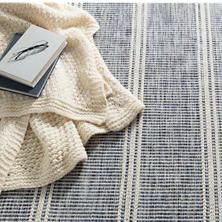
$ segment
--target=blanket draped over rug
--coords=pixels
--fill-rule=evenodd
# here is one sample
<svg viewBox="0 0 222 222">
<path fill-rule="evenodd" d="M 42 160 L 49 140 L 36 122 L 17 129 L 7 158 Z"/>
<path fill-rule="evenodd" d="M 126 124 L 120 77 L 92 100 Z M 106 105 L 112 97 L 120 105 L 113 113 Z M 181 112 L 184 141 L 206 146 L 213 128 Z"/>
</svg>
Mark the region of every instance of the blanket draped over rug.
<svg viewBox="0 0 222 222">
<path fill-rule="evenodd" d="M 84 146 L 92 135 L 120 130 L 129 124 L 143 108 L 143 104 L 119 83 L 108 70 L 93 40 L 94 33 L 99 29 L 99 25 L 92 16 L 85 11 L 76 7 L 51 3 L 43 4 L 30 4 L 26 3 L 10 4 L 5 3 L 0 5 L 0 51 L 2 53 L 15 32 L 24 32 L 32 23 L 65 36 L 68 43 L 66 48 L 61 57 L 40 98 L 36 99 L 3 91 L 0 91 L 0 191 L 43 186 L 53 182 L 62 177 L 74 168 L 78 162 L 86 159 L 87 155 Z"/>
</svg>

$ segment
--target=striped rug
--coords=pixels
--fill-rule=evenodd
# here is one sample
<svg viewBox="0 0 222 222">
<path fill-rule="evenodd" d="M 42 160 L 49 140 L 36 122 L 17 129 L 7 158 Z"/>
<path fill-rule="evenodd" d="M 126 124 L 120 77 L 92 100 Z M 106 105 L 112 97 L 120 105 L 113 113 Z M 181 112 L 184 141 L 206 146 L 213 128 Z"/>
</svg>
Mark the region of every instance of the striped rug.
<svg viewBox="0 0 222 222">
<path fill-rule="evenodd" d="M 170 4 L 82 3 L 77 5 L 87 10 L 97 19 L 101 28 L 95 36 L 96 43 L 110 70 L 117 79 L 135 95 L 144 101 L 146 107 L 144 113 L 140 116 L 126 129 L 122 131 L 94 137 L 90 141 L 87 146 L 89 158 L 86 162 L 80 164 L 70 173 L 60 180 L 48 186 L 42 188 L 4 192 L 0 195 L 0 221 L 133 221 L 155 221 L 162 222 L 185 221 L 200 221 L 218 222 L 222 221 L 222 5 L 212 4 Z"/>
</svg>

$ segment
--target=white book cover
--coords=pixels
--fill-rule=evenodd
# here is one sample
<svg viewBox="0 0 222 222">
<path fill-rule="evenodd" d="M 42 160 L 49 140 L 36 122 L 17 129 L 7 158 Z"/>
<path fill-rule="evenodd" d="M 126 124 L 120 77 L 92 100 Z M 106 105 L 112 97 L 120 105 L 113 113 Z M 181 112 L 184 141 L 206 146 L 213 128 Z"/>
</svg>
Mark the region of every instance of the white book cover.
<svg viewBox="0 0 222 222">
<path fill-rule="evenodd" d="M 53 63 L 55 59 L 62 51 L 66 45 L 66 40 L 64 36 L 51 32 L 43 28 L 39 27 L 35 25 L 31 25 L 22 36 L 18 41 L 0 62 L 0 75 L 11 79 L 29 86 L 34 87 L 40 79 L 45 72 L 48 67 Z"/>
</svg>

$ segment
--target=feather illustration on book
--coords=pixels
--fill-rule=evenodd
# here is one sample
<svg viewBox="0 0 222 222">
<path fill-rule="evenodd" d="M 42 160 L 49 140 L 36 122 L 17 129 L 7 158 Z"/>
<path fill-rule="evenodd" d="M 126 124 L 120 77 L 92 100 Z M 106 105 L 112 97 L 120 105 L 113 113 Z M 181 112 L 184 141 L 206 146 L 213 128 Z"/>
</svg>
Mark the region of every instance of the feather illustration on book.
<svg viewBox="0 0 222 222">
<path fill-rule="evenodd" d="M 31 25 L 24 33 L 21 37 L 16 43 L 7 53 L 0 61 L 0 75 L 30 87 L 34 88 L 43 76 L 47 70 L 53 63 L 63 50 L 67 44 L 65 36 L 60 35 L 35 25 Z"/>
<path fill-rule="evenodd" d="M 22 48 L 16 50 L 9 59 L 8 62 L 13 62 L 22 60 L 32 55 L 39 53 L 43 51 L 49 47 L 48 42 L 44 40 L 40 40 L 42 41 L 39 41 L 35 43 L 31 46 Z"/>
</svg>

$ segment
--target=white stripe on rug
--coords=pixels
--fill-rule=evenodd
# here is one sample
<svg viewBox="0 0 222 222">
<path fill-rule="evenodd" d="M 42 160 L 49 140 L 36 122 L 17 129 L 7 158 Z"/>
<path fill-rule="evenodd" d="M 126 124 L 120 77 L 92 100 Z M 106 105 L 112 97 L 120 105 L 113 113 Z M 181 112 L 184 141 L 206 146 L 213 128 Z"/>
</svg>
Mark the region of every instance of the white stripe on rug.
<svg viewBox="0 0 222 222">
<path fill-rule="evenodd" d="M 124 142 L 123 151 L 122 170 L 122 174 L 120 184 L 121 184 L 120 187 L 119 200 L 117 216 L 117 221 L 119 221 L 120 222 L 121 220 L 122 209 L 124 205 L 124 197 L 125 191 L 124 186 L 125 188 L 126 173 L 127 155 L 128 137 L 129 130 L 128 126 L 125 130 Z M 128 89 L 130 89 L 132 84 L 132 76 L 131 78 L 132 72 L 133 57 L 134 51 L 134 47 L 135 41 L 134 37 L 135 33 L 135 10 L 135 4 L 133 4 L 132 21 L 132 26 L 131 24 L 132 29 L 131 36 L 130 50 L 129 59 L 129 65 L 128 84 Z"/>
<path fill-rule="evenodd" d="M 129 155 L 128 170 L 128 174 L 126 190 L 125 213 L 124 211 L 124 221 L 130 221 L 131 209 L 132 198 L 133 188 L 134 168 L 135 155 L 136 147 L 136 134 L 138 126 L 138 124 L 136 120 L 134 120 L 131 126 L 132 131 L 131 132 L 130 142 L 129 147 Z M 136 44 L 135 53 L 135 57 L 134 76 L 133 83 L 134 81 L 133 89 L 133 93 L 137 98 L 138 96 L 139 85 L 140 59 L 141 41 L 142 21 L 142 3 L 138 3 L 137 6 L 136 25 L 137 23 L 136 32 L 136 41 L 135 46 Z"/>
<path fill-rule="evenodd" d="M 219 141 L 218 131 L 218 126 L 219 120 L 218 122 L 217 107 L 216 102 L 215 83 L 214 65 L 213 61 L 212 42 L 211 23 L 210 12 L 209 8 L 209 4 L 207 4 L 207 10 L 208 26 L 209 50 L 209 57 L 211 77 L 212 93 L 212 102 L 213 114 L 213 118 L 215 137 L 215 151 L 216 155 L 217 181 L 217 193 L 218 201 L 219 217 L 219 221 L 222 221 L 222 196 L 221 182 L 220 171 L 221 167 L 220 162 Z"/>
<path fill-rule="evenodd" d="M 48 186 L 45 186 L 41 188 L 41 191 L 38 205 L 36 213 L 35 220 L 37 222 L 41 221 L 42 213 L 45 201 L 45 200 L 47 189 Z"/>
<path fill-rule="evenodd" d="M 214 193 L 215 195 L 214 186 L 214 172 L 213 157 L 212 136 L 211 116 L 210 101 L 209 83 L 208 62 L 207 54 L 208 54 L 207 48 L 206 17 L 204 4 L 200 4 L 201 24 L 201 34 L 202 40 L 203 60 L 203 81 L 205 92 L 205 99 L 206 117 L 206 121 L 207 143 L 208 163 L 209 193 L 209 197 L 210 221 L 213 222 L 215 221 L 215 200 Z"/>
<path fill-rule="evenodd" d="M 36 201 L 38 192 L 38 188 L 35 188 L 34 192 L 33 197 L 32 203 L 29 216 L 29 221 L 28 219 L 29 222 L 33 221 L 34 210 L 36 205 Z"/>
<path fill-rule="evenodd" d="M 44 222 L 47 222 L 48 220 L 49 211 L 51 204 L 52 197 L 54 188 L 54 184 L 53 182 L 50 186 L 49 195 L 46 208 L 45 213 Z"/>
<path fill-rule="evenodd" d="M 139 201 L 140 191 L 140 177 L 141 157 L 141 152 L 142 140 L 143 120 L 143 113 L 142 113 L 139 120 L 138 142 L 137 147 L 137 153 L 136 164 L 135 187 L 135 197 L 133 211 L 133 221 L 137 221 L 137 217 Z M 142 102 L 144 98 L 144 87 L 145 67 L 146 56 L 147 40 L 147 15 L 148 5 L 149 4 L 145 3 L 144 4 L 143 11 L 144 9 L 143 18 L 143 43 L 142 54 L 141 73 L 141 89 L 139 97 L 139 98 Z"/>
<path fill-rule="evenodd" d="M 202 97 L 203 99 L 202 90 L 202 81 L 201 74 L 201 70 L 200 48 L 200 31 L 199 16 L 198 3 L 196 3 L 195 11 L 196 13 L 196 20 L 197 38 L 197 46 L 198 64 L 198 71 L 199 89 L 199 105 L 200 121 L 200 125 L 201 143 L 201 149 L 202 167 L 202 182 L 203 188 L 202 192 L 203 200 L 203 221 L 206 221 L 206 184 L 205 171 L 206 173 L 205 164 L 205 154 L 204 156 L 205 151 L 204 146 L 204 131 L 203 108 Z"/>
</svg>

